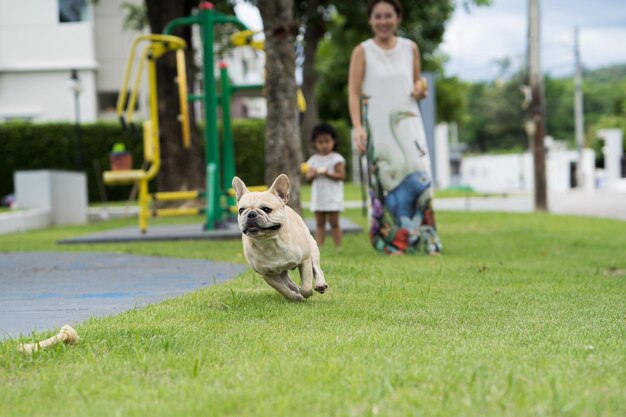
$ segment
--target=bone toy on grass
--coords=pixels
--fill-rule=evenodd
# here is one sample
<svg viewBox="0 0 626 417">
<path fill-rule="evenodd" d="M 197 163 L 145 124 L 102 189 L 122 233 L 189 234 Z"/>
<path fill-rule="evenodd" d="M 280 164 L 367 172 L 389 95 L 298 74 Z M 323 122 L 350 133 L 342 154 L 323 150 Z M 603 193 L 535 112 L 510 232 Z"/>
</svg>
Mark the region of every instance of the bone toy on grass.
<svg viewBox="0 0 626 417">
<path fill-rule="evenodd" d="M 26 354 L 31 354 L 36 351 L 55 345 L 59 343 L 64 342 L 71 344 L 76 344 L 80 339 L 75 329 L 68 325 L 64 325 L 58 334 L 42 341 L 36 343 L 22 344 L 18 347 L 19 351 Z"/>
</svg>

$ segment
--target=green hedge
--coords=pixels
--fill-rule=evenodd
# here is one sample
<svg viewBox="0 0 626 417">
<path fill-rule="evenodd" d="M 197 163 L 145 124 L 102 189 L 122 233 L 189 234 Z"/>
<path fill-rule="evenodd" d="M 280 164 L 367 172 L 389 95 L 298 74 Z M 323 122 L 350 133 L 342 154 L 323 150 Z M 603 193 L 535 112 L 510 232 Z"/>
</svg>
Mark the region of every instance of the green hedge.
<svg viewBox="0 0 626 417">
<path fill-rule="evenodd" d="M 18 170 L 54 169 L 63 170 L 76 170 L 76 134 L 75 125 L 71 123 L 53 123 L 39 124 L 11 122 L 0 124 L 0 198 L 5 195 L 14 192 L 13 173 Z M 81 125 L 80 130 L 84 170 L 87 174 L 89 199 L 92 202 L 101 201 L 98 178 L 96 170 L 97 165 L 102 170 L 109 170 L 109 153 L 115 143 L 124 143 L 133 154 L 133 160 L 136 167 L 143 158 L 143 146 L 141 138 L 141 131 L 137 132 L 136 138 L 123 132 L 119 124 L 112 122 L 101 122 Z M 262 157 L 265 124 L 264 120 L 236 119 L 232 123 L 235 146 L 237 174 L 250 184 L 262 184 L 264 180 L 264 165 Z M 337 129 L 340 138 L 339 151 L 349 163 L 350 145 L 349 127 L 344 121 L 330 123 Z M 105 190 L 107 199 L 111 201 L 127 199 L 132 186 L 123 186 L 111 187 L 107 186 Z"/>
<path fill-rule="evenodd" d="M 70 123 L 51 123 L 41 124 L 19 123 L 0 124 L 0 179 L 0 195 L 3 196 L 14 191 L 13 180 L 13 173 L 18 170 L 54 169 L 63 170 L 77 170 L 77 145 L 75 125 Z M 114 143 L 121 142 L 133 153 L 133 161 L 139 161 L 142 157 L 142 147 L 141 140 L 134 140 L 128 135 L 123 134 L 120 124 L 113 123 L 81 124 L 80 131 L 83 166 L 88 178 L 89 201 L 100 201 L 99 187 L 94 167 L 99 164 L 101 170 L 109 169 L 108 155 Z M 109 199 L 126 199 L 130 191 L 130 186 L 124 187 L 107 187 L 106 192 Z"/>
</svg>

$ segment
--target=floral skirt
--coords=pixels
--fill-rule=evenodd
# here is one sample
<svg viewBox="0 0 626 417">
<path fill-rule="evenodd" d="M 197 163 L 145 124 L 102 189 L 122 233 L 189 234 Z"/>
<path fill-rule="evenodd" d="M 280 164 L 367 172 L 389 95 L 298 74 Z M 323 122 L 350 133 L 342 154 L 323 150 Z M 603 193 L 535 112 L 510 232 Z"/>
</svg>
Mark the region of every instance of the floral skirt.
<svg viewBox="0 0 626 417">
<path fill-rule="evenodd" d="M 384 190 L 378 179 L 375 164 L 371 164 L 369 172 L 370 198 L 370 227 L 369 232 L 370 240 L 375 249 L 386 254 L 408 254 L 417 253 L 421 250 L 428 254 L 435 254 L 441 251 L 442 245 L 436 230 L 435 215 L 432 207 L 433 189 L 432 181 L 427 173 L 418 171 L 408 175 L 395 187 L 391 191 Z"/>
</svg>

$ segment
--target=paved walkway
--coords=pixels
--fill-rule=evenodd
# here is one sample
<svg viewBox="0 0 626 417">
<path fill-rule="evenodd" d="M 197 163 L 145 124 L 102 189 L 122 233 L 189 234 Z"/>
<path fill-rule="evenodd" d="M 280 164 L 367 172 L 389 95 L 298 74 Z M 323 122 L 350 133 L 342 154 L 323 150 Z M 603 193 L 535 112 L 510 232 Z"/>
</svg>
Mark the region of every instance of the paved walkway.
<svg viewBox="0 0 626 417">
<path fill-rule="evenodd" d="M 47 253 L 18 253 L 0 254 L 0 340 L 21 335 L 29 335 L 32 331 L 52 329 L 67 324 L 73 325 L 90 317 L 109 315 L 181 295 L 187 292 L 223 282 L 247 270 L 244 265 L 199 260 L 100 253 Z"/>
<path fill-rule="evenodd" d="M 573 191 L 565 193 L 554 193 L 549 196 L 548 203 L 550 212 L 555 214 L 574 215 L 608 218 L 620 220 L 626 220 L 626 193 L 618 193 Z M 435 199 L 434 204 L 435 211 L 444 211 L 448 210 L 461 211 L 493 211 L 516 212 L 534 212 L 534 202 L 532 194 L 516 195 L 504 197 L 497 196 Z"/>
<path fill-rule="evenodd" d="M 555 193 L 549 196 L 549 211 L 554 214 L 573 215 L 608 218 L 626 221 L 626 193 L 606 192 L 597 191 L 593 192 L 572 191 L 565 193 Z M 478 196 L 455 198 L 438 198 L 435 195 L 434 206 L 435 211 L 492 211 L 530 213 L 534 211 L 534 202 L 532 194 L 517 194 L 501 196 L 490 196 L 486 197 Z M 345 203 L 346 208 L 362 208 L 362 201 L 350 201 Z"/>
</svg>

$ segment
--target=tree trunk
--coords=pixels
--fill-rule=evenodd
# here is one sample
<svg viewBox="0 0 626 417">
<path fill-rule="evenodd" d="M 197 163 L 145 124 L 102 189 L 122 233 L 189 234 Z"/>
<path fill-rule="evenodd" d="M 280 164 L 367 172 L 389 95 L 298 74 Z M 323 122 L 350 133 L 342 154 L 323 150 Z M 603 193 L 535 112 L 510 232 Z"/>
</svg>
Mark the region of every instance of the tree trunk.
<svg viewBox="0 0 626 417">
<path fill-rule="evenodd" d="M 189 104 L 189 113 L 191 129 L 191 146 L 188 150 L 183 147 L 182 141 L 181 126 L 177 119 L 180 109 L 177 85 L 174 81 L 177 75 L 175 53 L 169 53 L 157 60 L 157 87 L 159 114 L 161 157 L 161 168 L 156 180 L 157 189 L 161 191 L 171 191 L 197 189 L 204 188 L 204 164 L 198 131 L 195 121 L 193 106 Z M 162 33 L 166 24 L 175 18 L 190 15 L 195 2 L 190 0 L 180 1 L 170 1 L 146 0 L 147 13 L 151 31 L 155 33 Z M 192 84 L 194 77 L 194 70 L 192 66 L 191 35 L 190 26 L 175 29 L 175 35 L 186 40 L 188 47 L 186 52 L 188 91 L 192 91 Z"/>
<path fill-rule="evenodd" d="M 317 75 L 315 69 L 315 58 L 318 45 L 325 32 L 325 24 L 318 10 L 320 0 L 308 0 L 306 12 L 306 27 L 304 37 L 304 54 L 302 92 L 306 101 L 307 109 L 303 116 L 301 129 L 306 155 L 310 153 L 309 137 L 312 129 L 319 121 L 319 110 L 317 101 L 315 88 L 317 81 Z"/>
<path fill-rule="evenodd" d="M 295 63 L 295 38 L 297 31 L 297 26 L 293 17 L 293 0 L 258 0 L 258 7 L 263 20 L 265 37 L 266 67 L 266 83 L 265 87 L 268 112 L 266 121 L 265 138 L 265 182 L 270 185 L 279 174 L 284 173 L 288 175 L 291 181 L 291 199 L 289 205 L 297 211 L 301 212 L 300 199 L 300 186 L 301 182 L 300 167 L 302 160 L 302 149 L 298 121 L 298 112 L 296 98 Z"/>
</svg>

